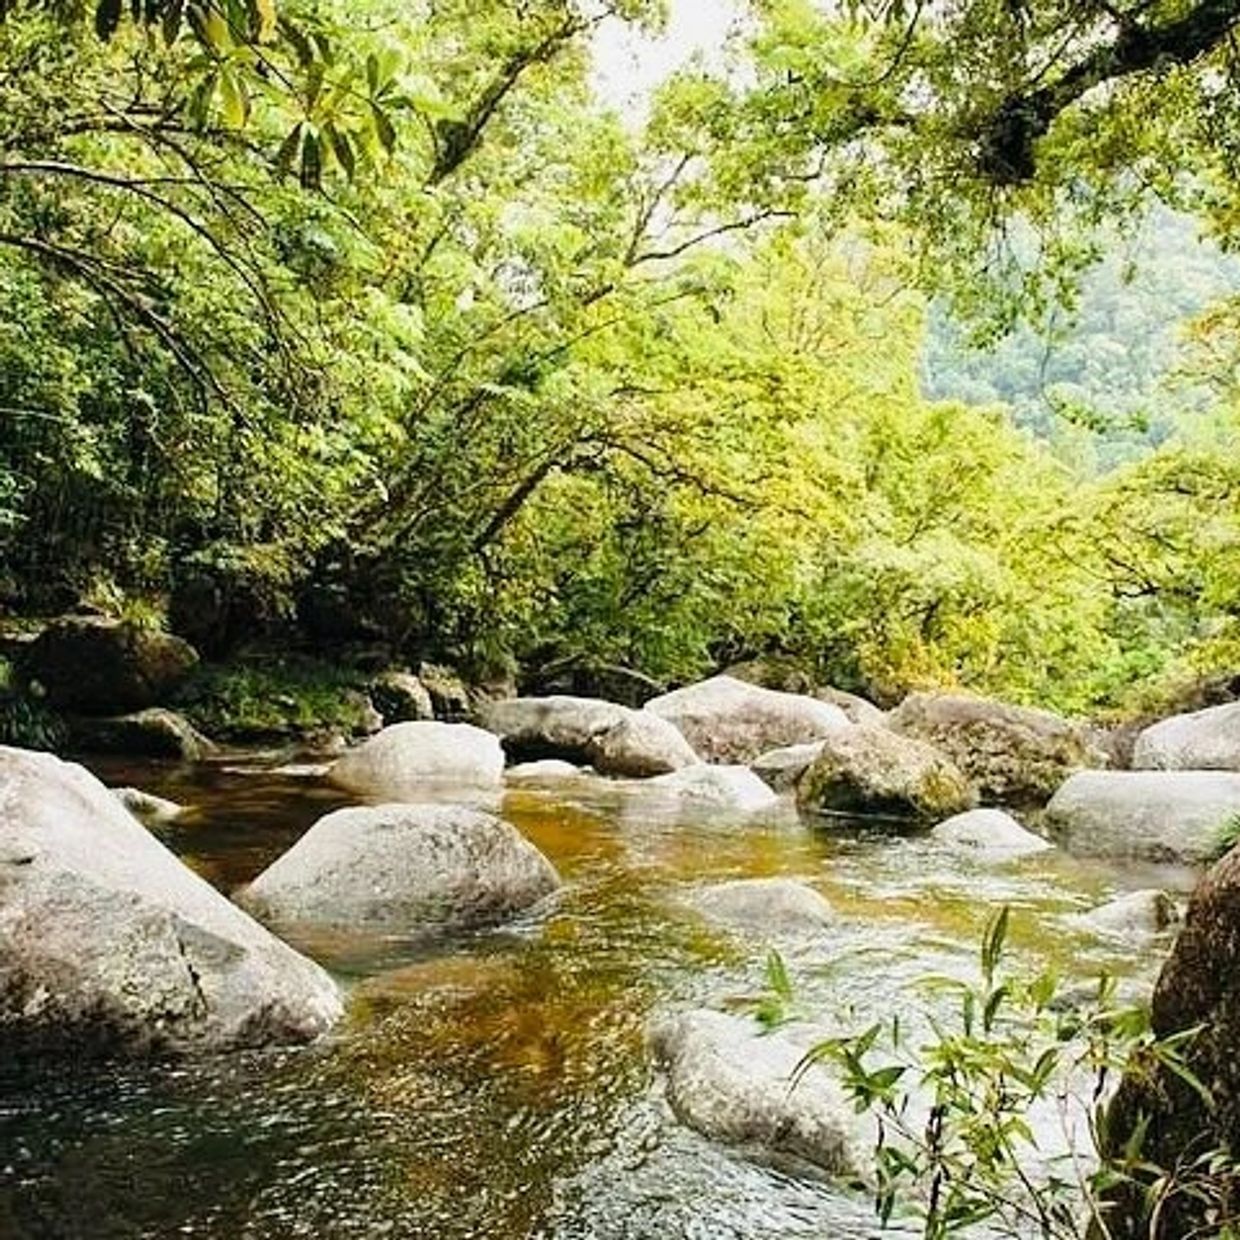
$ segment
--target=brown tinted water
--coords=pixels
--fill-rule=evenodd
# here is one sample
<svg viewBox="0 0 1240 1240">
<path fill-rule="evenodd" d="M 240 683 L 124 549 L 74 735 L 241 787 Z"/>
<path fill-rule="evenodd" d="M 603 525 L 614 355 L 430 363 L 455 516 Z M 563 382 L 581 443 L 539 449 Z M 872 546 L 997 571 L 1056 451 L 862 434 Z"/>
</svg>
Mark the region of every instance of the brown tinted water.
<svg viewBox="0 0 1240 1240">
<path fill-rule="evenodd" d="M 0 1238 L 117 1237 L 469 1237 L 643 1240 L 682 1237 L 817 1237 L 844 1240 L 878 1235 L 866 1201 L 713 1145 L 678 1125 L 665 1106 L 642 1043 L 647 1016 L 662 1004 L 732 1005 L 761 991 L 765 944 L 709 928 L 686 901 L 698 885 L 738 876 L 791 875 L 812 882 L 840 912 L 840 926 L 811 940 L 783 945 L 803 1008 L 817 1018 L 842 1021 L 905 1009 L 916 980 L 929 972 L 968 972 L 985 919 L 1003 902 L 1013 907 L 1013 951 L 1029 967 L 1050 963 L 1069 976 L 1111 971 L 1145 983 L 1163 948 L 1099 942 L 1073 931 L 1063 918 L 1123 889 L 1190 877 L 1080 862 L 1054 853 L 987 868 L 919 840 L 838 822 L 830 831 L 800 822 L 786 810 L 756 821 L 686 820 L 638 801 L 573 785 L 560 792 L 509 792 L 502 812 L 554 860 L 566 883 L 550 905 L 503 929 L 434 948 L 336 938 L 299 944 L 334 970 L 350 991 L 349 1017 L 336 1036 L 313 1048 L 174 1065 L 0 1067 Z M 249 879 L 343 798 L 315 778 L 273 771 L 273 761 L 250 755 L 191 768 L 98 766 L 107 783 L 132 783 L 194 807 L 164 838 L 190 864 L 226 892 Z"/>
</svg>

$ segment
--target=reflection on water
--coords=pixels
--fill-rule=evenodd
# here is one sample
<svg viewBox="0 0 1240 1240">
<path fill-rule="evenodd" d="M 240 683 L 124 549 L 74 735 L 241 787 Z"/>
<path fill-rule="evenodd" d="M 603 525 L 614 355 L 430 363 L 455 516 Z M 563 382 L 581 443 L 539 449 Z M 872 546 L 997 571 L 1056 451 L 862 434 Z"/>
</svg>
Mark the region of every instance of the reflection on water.
<svg viewBox="0 0 1240 1240">
<path fill-rule="evenodd" d="M 0 1068 L 0 1237 L 422 1237 L 554 1237 L 558 1240 L 782 1236 L 857 1240 L 877 1234 L 867 1202 L 715 1147 L 674 1123 L 651 1080 L 641 1032 L 652 1006 L 666 1002 L 724 1004 L 760 989 L 763 945 L 708 928 L 691 909 L 694 888 L 721 877 L 791 875 L 811 881 L 840 913 L 840 924 L 788 951 L 802 1005 L 828 1022 L 850 1010 L 883 1013 L 907 1002 L 907 987 L 928 971 L 968 971 L 981 927 L 997 904 L 1014 906 L 1013 946 L 1033 967 L 1049 963 L 1068 975 L 1110 971 L 1145 976 L 1156 966 L 1157 947 L 1141 956 L 1075 934 L 1062 918 L 1151 875 L 1048 854 L 989 869 L 954 859 L 923 841 L 864 832 L 811 830 L 783 811 L 760 823 L 678 822 L 636 804 L 574 787 L 571 802 L 535 790 L 509 794 L 503 812 L 555 861 L 567 884 L 546 906 L 509 927 L 437 947 L 340 938 L 300 943 L 339 973 L 352 992 L 348 1022 L 332 1039 L 315 1048 L 171 1066 Z M 189 769 L 105 767 L 108 782 L 136 784 L 194 807 L 163 838 L 192 865 L 225 891 L 247 881 L 343 797 L 312 778 L 233 761 Z"/>
</svg>

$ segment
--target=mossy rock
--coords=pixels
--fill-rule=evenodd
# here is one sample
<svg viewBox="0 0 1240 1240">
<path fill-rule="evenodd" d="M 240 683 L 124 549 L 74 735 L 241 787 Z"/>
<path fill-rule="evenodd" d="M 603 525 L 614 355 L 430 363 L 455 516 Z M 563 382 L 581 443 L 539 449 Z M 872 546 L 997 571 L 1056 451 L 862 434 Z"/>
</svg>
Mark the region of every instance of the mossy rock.
<svg viewBox="0 0 1240 1240">
<path fill-rule="evenodd" d="M 883 727 L 852 725 L 836 729 L 823 739 L 819 754 L 797 781 L 797 806 L 806 812 L 921 819 L 942 818 L 973 808 L 979 799 L 976 788 L 955 764 L 928 744 L 892 733 Z"/>
</svg>

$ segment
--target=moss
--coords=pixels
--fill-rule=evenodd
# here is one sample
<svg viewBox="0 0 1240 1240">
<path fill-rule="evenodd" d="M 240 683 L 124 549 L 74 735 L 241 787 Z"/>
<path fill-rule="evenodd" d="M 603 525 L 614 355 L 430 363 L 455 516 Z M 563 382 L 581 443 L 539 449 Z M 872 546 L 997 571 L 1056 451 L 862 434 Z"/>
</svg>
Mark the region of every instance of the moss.
<svg viewBox="0 0 1240 1240">
<path fill-rule="evenodd" d="M 208 736 L 219 739 L 254 740 L 336 731 L 352 734 L 363 731 L 370 705 L 363 692 L 363 676 L 350 669 L 302 655 L 253 656 L 224 664 L 202 664 L 179 695 L 179 705 L 191 722 Z"/>
</svg>

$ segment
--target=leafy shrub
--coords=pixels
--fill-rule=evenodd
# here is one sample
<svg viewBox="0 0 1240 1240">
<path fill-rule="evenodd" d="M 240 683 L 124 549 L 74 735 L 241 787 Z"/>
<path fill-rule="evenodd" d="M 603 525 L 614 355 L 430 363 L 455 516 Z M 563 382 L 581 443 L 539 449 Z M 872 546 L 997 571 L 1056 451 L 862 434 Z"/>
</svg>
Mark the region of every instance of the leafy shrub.
<svg viewBox="0 0 1240 1240">
<path fill-rule="evenodd" d="M 1131 1230 L 1113 1231 L 1108 1218 L 1120 1192 L 1142 1201 L 1140 1235 L 1161 1236 L 1159 1219 L 1170 1200 L 1183 1193 L 1205 1202 L 1222 1238 L 1240 1235 L 1229 1213 L 1224 1189 L 1236 1166 L 1226 1152 L 1214 1148 L 1173 1168 L 1153 1167 L 1143 1152 L 1144 1128 L 1140 1125 L 1117 1148 L 1105 1130 L 1110 1089 L 1126 1074 L 1164 1066 L 1190 1085 L 1209 1107 L 1209 1092 L 1187 1066 L 1185 1052 L 1198 1030 L 1156 1039 L 1144 1008 L 1118 1008 L 1113 980 L 1103 977 L 1092 995 L 1079 1001 L 1048 972 L 1026 979 L 1001 968 L 1010 914 L 1005 907 L 990 921 L 982 940 L 979 978 L 974 984 L 947 977 L 925 979 L 931 993 L 949 1001 L 950 1015 L 939 1004 L 923 1013 L 929 1034 L 914 1033 L 899 1015 L 850 1035 L 824 1041 L 806 1054 L 793 1083 L 814 1063 L 834 1063 L 857 1110 L 877 1119 L 873 1174 L 876 1211 L 883 1224 L 915 1217 L 926 1240 L 973 1234 L 1053 1240 L 1136 1240 Z M 1060 1120 L 1068 1147 L 1056 1154 L 1041 1148 L 1033 1116 L 1047 1110 Z M 792 992 L 782 968 L 768 967 L 768 976 L 780 981 L 764 1010 L 784 1012 Z M 1075 1139 L 1078 1129 L 1087 1134 L 1088 1146 Z"/>
</svg>

